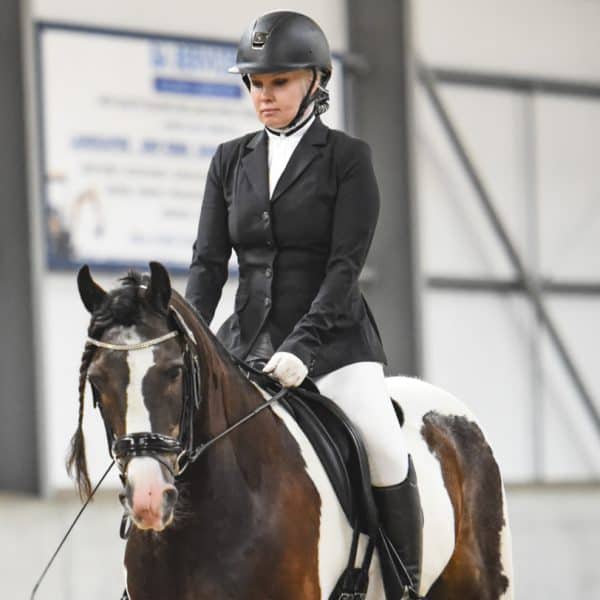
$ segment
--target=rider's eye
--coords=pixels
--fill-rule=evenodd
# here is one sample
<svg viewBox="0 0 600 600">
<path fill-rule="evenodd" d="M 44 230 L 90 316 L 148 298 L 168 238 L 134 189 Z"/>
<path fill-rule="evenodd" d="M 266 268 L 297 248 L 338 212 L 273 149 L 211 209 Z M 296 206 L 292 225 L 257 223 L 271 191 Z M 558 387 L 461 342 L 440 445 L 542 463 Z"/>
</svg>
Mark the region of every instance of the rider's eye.
<svg viewBox="0 0 600 600">
<path fill-rule="evenodd" d="M 288 81 L 288 79 L 286 78 L 278 78 L 274 80 L 273 83 L 276 87 L 282 87 L 286 85 Z"/>
</svg>

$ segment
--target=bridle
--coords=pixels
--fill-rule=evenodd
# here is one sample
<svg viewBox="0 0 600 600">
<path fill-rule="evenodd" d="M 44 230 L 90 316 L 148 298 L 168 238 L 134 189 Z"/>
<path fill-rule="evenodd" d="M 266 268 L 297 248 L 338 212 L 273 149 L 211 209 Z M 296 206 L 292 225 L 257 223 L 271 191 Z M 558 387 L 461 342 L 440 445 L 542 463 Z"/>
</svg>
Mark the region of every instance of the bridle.
<svg viewBox="0 0 600 600">
<path fill-rule="evenodd" d="M 147 456 L 156 460 L 166 468 L 176 480 L 212 445 L 274 403 L 282 399 L 289 390 L 281 388 L 276 394 L 218 435 L 202 443 L 197 440 L 194 431 L 194 422 L 202 403 L 200 368 L 197 349 L 191 333 L 181 317 L 175 310 L 170 309 L 178 328 L 158 337 L 134 344 L 115 344 L 87 337 L 87 343 L 97 347 L 117 351 L 127 352 L 150 348 L 181 336 L 184 340 L 183 363 L 183 382 L 182 405 L 178 437 L 154 432 L 135 432 L 116 437 L 107 420 L 103 418 L 106 431 L 109 453 L 119 468 L 121 480 L 125 484 L 129 462 L 133 458 Z M 98 407 L 102 415 L 102 404 L 97 390 L 93 385 L 94 407 Z M 173 464 L 163 458 L 165 455 L 175 457 Z"/>
<path fill-rule="evenodd" d="M 195 451 L 193 423 L 196 412 L 200 407 L 201 398 L 200 385 L 200 372 L 197 354 L 192 348 L 193 343 L 187 334 L 179 330 L 172 330 L 158 337 L 132 344 L 115 344 L 88 337 L 86 342 L 94 346 L 112 351 L 129 352 L 150 348 L 179 337 L 184 336 L 183 395 L 178 437 L 155 432 L 136 432 L 116 437 L 107 419 L 103 419 L 106 431 L 109 453 L 118 465 L 122 481 L 126 477 L 128 464 L 132 458 L 146 456 L 155 458 L 176 478 L 184 472 L 189 463 L 188 457 Z M 92 386 L 94 398 L 94 407 L 98 407 L 102 415 L 102 407 L 97 390 Z M 162 458 L 166 455 L 175 456 L 174 465 Z"/>
</svg>

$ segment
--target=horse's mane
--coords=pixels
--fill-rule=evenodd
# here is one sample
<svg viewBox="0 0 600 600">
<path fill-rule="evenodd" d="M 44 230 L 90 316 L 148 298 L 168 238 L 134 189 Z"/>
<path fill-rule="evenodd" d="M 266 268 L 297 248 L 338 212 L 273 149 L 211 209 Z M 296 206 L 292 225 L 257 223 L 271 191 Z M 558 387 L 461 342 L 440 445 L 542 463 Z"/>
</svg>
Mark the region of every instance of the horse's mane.
<svg viewBox="0 0 600 600">
<path fill-rule="evenodd" d="M 172 290 L 169 306 L 176 311 L 185 324 L 191 331 L 199 353 L 204 358 L 201 362 L 201 381 L 203 397 L 208 397 L 217 393 L 221 395 L 227 392 L 226 388 L 244 378 L 237 369 L 232 369 L 231 361 L 226 351 L 194 308 L 176 291 Z M 92 314 L 87 333 L 90 338 L 100 339 L 106 330 L 115 326 L 129 326 L 140 324 L 144 310 L 156 312 L 156 308 L 149 303 L 144 294 L 140 294 L 140 287 L 148 285 L 150 279 L 146 276 L 131 270 L 120 280 L 121 285 L 108 293 L 101 305 Z M 92 489 L 87 466 L 83 425 L 85 389 L 88 370 L 97 348 L 90 343 L 86 343 L 80 364 L 79 373 L 78 399 L 79 405 L 78 426 L 71 440 L 67 461 L 67 470 L 75 478 L 81 499 L 88 499 Z"/>
</svg>

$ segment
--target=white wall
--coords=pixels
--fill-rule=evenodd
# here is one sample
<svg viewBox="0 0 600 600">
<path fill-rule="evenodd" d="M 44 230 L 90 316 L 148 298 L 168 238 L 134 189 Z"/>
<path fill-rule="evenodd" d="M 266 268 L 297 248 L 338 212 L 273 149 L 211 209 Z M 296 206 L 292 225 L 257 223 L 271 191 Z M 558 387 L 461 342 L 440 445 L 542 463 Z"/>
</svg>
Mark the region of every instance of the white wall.
<svg viewBox="0 0 600 600">
<path fill-rule="evenodd" d="M 458 0 L 452 2 L 440 2 L 436 0 L 415 0 L 413 4 L 418 45 L 421 56 L 431 63 L 442 66 L 543 75 L 568 78 L 597 80 L 600 73 L 600 58 L 598 34 L 598 23 L 600 19 L 600 4 L 595 0 Z"/>
<path fill-rule="evenodd" d="M 274 10 L 294 10 L 304 13 L 316 20 L 324 30 L 334 51 L 341 52 L 347 50 L 346 4 L 341 0 L 322 2 L 316 0 L 294 1 L 254 0 L 250 2 L 231 0 L 212 2 L 200 0 L 172 0 L 167 2 L 160 0 L 145 1 L 141 0 L 107 0 L 103 2 L 83 2 L 75 0 L 31 0 L 33 18 L 39 20 L 50 20 L 103 27 L 212 38 L 237 42 L 251 21 L 262 14 Z"/>
<path fill-rule="evenodd" d="M 509 481 L 600 479 L 600 441 L 564 369 L 523 295 L 426 290 L 424 294 L 425 376 L 465 399 L 480 415 Z M 441 84 L 438 89 L 509 233 L 528 270 L 559 281 L 598 282 L 600 247 L 600 181 L 597 175 L 597 157 L 600 151 L 600 102 L 557 96 L 518 94 L 508 91 Z M 494 1 L 460 0 L 450 3 L 420 0 L 414 2 L 416 50 L 424 62 L 430 66 L 558 78 L 600 80 L 600 3 L 581 0 L 522 0 Z M 419 210 L 423 276 L 455 276 L 509 279 L 516 276 L 422 89 L 416 93 Z M 549 310 L 593 396 L 600 399 L 600 378 L 594 357 L 600 328 L 600 296 L 553 296 L 546 298 Z"/>
<path fill-rule="evenodd" d="M 38 116 L 35 112 L 35 79 L 33 75 L 33 44 L 32 27 L 37 20 L 164 34 L 183 35 L 236 42 L 252 19 L 268 11 L 282 9 L 298 10 L 314 18 L 323 28 L 334 52 L 343 53 L 347 48 L 346 3 L 342 0 L 289 2 L 255 1 L 251 3 L 235 1 L 212 2 L 179 0 L 169 2 L 132 0 L 123 1 L 109 0 L 100 3 L 71 0 L 30 0 L 24 7 L 24 25 L 28 42 L 29 71 L 27 75 L 31 137 L 31 172 L 33 237 L 32 244 L 34 249 L 40 347 L 39 351 L 41 391 L 39 416 L 42 441 L 41 460 L 43 475 L 48 493 L 72 486 L 63 468 L 67 444 L 76 426 L 78 368 L 88 322 L 87 315 L 81 304 L 76 290 L 75 273 L 48 272 L 45 266 L 39 181 L 36 166 L 38 162 L 39 141 L 37 133 Z M 84 423 L 87 438 L 90 469 L 93 478 L 103 471 L 108 461 L 105 438 L 99 415 L 93 413 L 88 401 Z M 229 282 L 224 290 L 223 297 L 212 326 L 217 327 L 232 310 L 235 282 Z M 115 286 L 119 273 L 99 275 L 98 281 L 109 289 Z M 181 293 L 185 287 L 185 278 L 176 278 L 173 283 Z M 111 483 L 116 486 L 118 482 L 115 474 Z M 196 223 L 189 223 L 195 231 Z"/>
</svg>

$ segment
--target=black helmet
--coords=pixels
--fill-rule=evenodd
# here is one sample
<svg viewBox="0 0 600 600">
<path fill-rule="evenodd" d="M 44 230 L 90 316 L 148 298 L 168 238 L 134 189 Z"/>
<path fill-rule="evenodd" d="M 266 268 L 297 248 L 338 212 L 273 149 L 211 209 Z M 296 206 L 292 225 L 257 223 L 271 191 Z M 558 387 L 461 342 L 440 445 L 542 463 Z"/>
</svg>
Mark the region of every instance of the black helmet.
<svg viewBox="0 0 600 600">
<path fill-rule="evenodd" d="M 327 39 L 318 24 L 304 14 L 288 11 L 274 11 L 261 16 L 246 30 L 238 46 L 236 64 L 228 70 L 232 73 L 248 74 L 255 73 L 271 73 L 308 68 L 315 68 L 328 78 L 331 72 L 331 55 Z"/>
<path fill-rule="evenodd" d="M 307 94 L 300 106 L 296 117 L 287 126 L 285 131 L 291 133 L 302 118 L 308 106 L 314 101 L 314 112 L 319 115 L 326 111 L 329 105 L 329 92 L 325 89 L 331 75 L 332 65 L 330 48 L 324 33 L 317 23 L 305 15 L 290 11 L 274 11 L 261 16 L 251 24 L 242 37 L 238 46 L 236 64 L 229 69 L 230 73 L 241 74 L 247 87 L 250 88 L 249 74 L 274 73 L 302 69 L 311 69 L 313 73 L 313 81 Z M 317 74 L 321 75 L 319 87 L 311 96 L 310 92 L 317 78 Z"/>
</svg>

